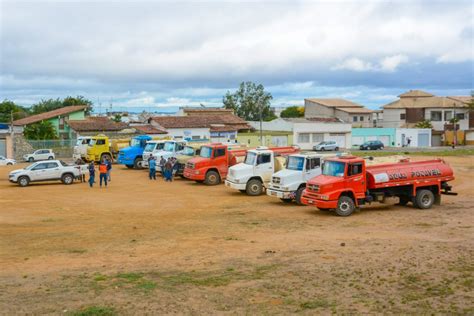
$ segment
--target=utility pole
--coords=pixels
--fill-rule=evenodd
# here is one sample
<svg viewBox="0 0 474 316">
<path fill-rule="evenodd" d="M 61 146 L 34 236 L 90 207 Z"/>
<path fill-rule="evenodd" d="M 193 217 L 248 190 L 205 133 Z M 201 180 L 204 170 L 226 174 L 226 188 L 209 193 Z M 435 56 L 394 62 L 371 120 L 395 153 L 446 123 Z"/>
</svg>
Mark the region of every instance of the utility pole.
<svg viewBox="0 0 474 316">
<path fill-rule="evenodd" d="M 10 116 L 10 129 L 11 147 L 13 152 L 10 154 L 12 154 L 11 158 L 15 159 L 15 150 L 14 135 L 13 118 L 13 111 L 11 111 Z"/>
<path fill-rule="evenodd" d="M 456 123 L 457 125 L 456 118 L 456 114 L 455 101 L 453 104 L 453 130 L 454 134 L 453 137 L 453 141 L 452 148 L 454 149 L 457 144 L 457 138 Z"/>
<path fill-rule="evenodd" d="M 259 112 L 260 116 L 260 140 L 261 146 L 264 146 L 263 136 L 262 125 L 262 106 L 260 103 L 260 114 Z"/>
</svg>

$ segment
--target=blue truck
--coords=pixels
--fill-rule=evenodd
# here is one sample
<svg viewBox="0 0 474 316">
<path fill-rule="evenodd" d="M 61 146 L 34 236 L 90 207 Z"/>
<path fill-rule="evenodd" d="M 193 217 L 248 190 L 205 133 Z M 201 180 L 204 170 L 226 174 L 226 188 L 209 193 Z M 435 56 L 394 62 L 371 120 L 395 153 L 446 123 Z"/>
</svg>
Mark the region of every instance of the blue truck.
<svg viewBox="0 0 474 316">
<path fill-rule="evenodd" d="M 141 169 L 141 164 L 143 152 L 147 142 L 148 141 L 152 140 L 152 137 L 148 135 L 138 135 L 140 136 L 133 137 L 130 142 L 130 146 L 120 150 L 118 157 L 117 162 L 126 166 L 130 169 Z"/>
</svg>

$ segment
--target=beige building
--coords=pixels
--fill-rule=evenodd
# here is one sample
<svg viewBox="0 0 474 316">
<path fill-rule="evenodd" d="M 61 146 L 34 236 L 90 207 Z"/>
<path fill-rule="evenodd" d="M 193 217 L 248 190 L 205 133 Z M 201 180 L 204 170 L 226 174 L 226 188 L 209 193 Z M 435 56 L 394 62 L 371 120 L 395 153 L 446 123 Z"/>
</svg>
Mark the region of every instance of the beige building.
<svg viewBox="0 0 474 316">
<path fill-rule="evenodd" d="M 308 99 L 305 99 L 305 118 L 326 117 L 332 117 L 337 118 L 346 123 L 350 123 L 354 127 L 372 127 L 373 125 L 372 121 L 373 111 L 361 105 L 344 99 L 332 98 L 312 98 Z"/>
</svg>

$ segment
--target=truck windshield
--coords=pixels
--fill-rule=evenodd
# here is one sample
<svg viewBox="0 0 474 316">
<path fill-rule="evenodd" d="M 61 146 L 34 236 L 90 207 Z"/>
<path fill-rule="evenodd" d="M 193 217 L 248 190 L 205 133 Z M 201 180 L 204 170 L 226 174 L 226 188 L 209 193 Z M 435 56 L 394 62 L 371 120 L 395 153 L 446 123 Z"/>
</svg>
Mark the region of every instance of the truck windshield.
<svg viewBox="0 0 474 316">
<path fill-rule="evenodd" d="M 257 154 L 252 152 L 247 152 L 244 163 L 250 165 L 254 165 L 256 160 Z"/>
<path fill-rule="evenodd" d="M 304 162 L 304 157 L 300 157 L 290 156 L 288 159 L 288 164 L 287 169 L 292 170 L 301 171 L 303 170 Z"/>
<path fill-rule="evenodd" d="M 344 176 L 345 164 L 344 162 L 332 161 L 326 161 L 324 164 L 322 174 L 325 175 L 338 177 L 342 177 Z"/>
<path fill-rule="evenodd" d="M 186 146 L 182 152 L 183 155 L 192 156 L 194 155 L 194 149 L 191 147 L 190 146 Z"/>
<path fill-rule="evenodd" d="M 173 152 L 174 152 L 175 144 L 174 142 L 165 142 L 163 149 L 164 151 Z"/>
<path fill-rule="evenodd" d="M 147 152 L 151 152 L 156 148 L 154 147 L 158 144 L 154 143 L 147 143 L 147 145 L 145 147 L 144 151 Z"/>
<path fill-rule="evenodd" d="M 89 146 L 92 146 L 90 147 L 94 146 L 97 140 L 95 139 L 91 139 L 89 143 Z"/>
<path fill-rule="evenodd" d="M 133 147 L 135 146 L 140 147 L 141 143 L 139 139 L 137 139 L 133 138 L 131 141 L 130 146 Z"/>
<path fill-rule="evenodd" d="M 203 147 L 201 148 L 200 157 L 207 158 L 211 158 L 212 152 L 212 148 L 210 147 Z"/>
</svg>

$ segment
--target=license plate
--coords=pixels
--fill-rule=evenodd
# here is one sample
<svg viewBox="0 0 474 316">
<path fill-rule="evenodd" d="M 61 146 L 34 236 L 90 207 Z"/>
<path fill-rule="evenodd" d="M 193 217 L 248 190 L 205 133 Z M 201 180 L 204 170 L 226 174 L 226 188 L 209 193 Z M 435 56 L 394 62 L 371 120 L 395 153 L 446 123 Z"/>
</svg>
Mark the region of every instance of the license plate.
<svg viewBox="0 0 474 316">
<path fill-rule="evenodd" d="M 271 196 L 277 196 L 277 192 L 271 192 Z"/>
</svg>

